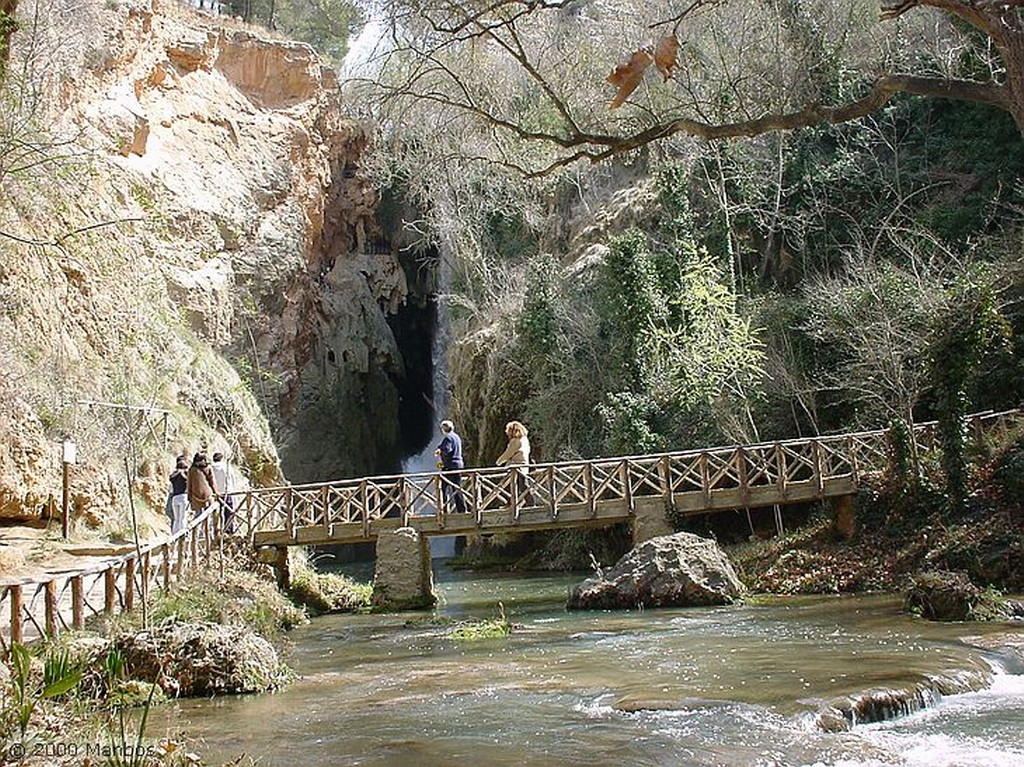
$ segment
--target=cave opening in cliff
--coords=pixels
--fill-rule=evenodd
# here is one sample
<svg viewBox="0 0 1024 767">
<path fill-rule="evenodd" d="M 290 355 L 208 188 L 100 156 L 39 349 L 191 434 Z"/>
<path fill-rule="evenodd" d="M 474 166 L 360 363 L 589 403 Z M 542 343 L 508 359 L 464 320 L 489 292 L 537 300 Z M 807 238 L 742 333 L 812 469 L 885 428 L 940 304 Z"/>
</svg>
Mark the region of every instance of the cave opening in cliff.
<svg viewBox="0 0 1024 767">
<path fill-rule="evenodd" d="M 434 462 L 424 459 L 427 465 L 415 466 L 409 464 L 409 460 L 423 453 L 430 446 L 435 430 L 434 425 L 437 419 L 435 404 L 435 382 L 437 327 L 437 305 L 434 299 L 415 299 L 408 302 L 387 319 L 404 363 L 404 378 L 398 382 L 399 396 L 398 418 L 400 431 L 403 467 L 410 471 L 431 470 Z"/>
</svg>

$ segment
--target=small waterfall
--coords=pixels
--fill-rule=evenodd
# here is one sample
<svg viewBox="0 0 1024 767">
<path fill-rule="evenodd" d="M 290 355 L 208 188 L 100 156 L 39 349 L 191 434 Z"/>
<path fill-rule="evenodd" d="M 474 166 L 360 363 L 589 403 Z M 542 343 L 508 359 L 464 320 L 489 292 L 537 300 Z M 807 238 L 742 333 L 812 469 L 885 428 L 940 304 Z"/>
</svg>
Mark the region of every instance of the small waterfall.
<svg viewBox="0 0 1024 767">
<path fill-rule="evenodd" d="M 429 339 L 432 370 L 430 381 L 431 391 L 424 396 L 431 412 L 430 420 L 433 425 L 434 433 L 420 452 L 402 461 L 402 473 L 433 472 L 437 470 L 437 459 L 434 452 L 441 437 L 439 429 L 440 421 L 447 418 L 451 400 L 447 361 L 447 354 L 451 339 L 450 311 L 446 299 L 446 294 L 451 284 L 451 249 L 444 243 L 435 268 L 435 287 L 433 297 L 435 313 L 434 336 Z M 435 537 L 430 540 L 432 558 L 452 557 L 455 552 L 455 537 Z"/>
</svg>

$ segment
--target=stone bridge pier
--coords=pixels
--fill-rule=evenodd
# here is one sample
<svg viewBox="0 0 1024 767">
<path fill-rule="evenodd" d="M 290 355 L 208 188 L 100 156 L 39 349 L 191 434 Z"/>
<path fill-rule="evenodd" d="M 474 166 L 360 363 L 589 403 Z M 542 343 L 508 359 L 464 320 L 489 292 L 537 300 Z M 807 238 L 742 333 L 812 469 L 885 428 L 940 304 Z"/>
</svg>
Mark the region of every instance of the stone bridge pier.
<svg viewBox="0 0 1024 767">
<path fill-rule="evenodd" d="M 437 600 L 433 590 L 433 581 L 429 543 L 427 537 L 410 527 L 402 527 L 392 530 L 382 531 L 378 536 L 376 544 L 376 556 L 372 600 L 374 607 L 390 610 L 428 609 L 434 606 Z"/>
<path fill-rule="evenodd" d="M 437 598 L 433 591 L 433 578 L 428 537 L 411 527 L 401 527 L 380 532 L 377 540 L 372 602 L 375 607 L 392 610 L 430 609 L 436 604 Z M 659 536 L 672 534 L 674 530 L 669 522 L 665 501 L 660 497 L 636 499 L 631 524 L 634 546 Z"/>
</svg>

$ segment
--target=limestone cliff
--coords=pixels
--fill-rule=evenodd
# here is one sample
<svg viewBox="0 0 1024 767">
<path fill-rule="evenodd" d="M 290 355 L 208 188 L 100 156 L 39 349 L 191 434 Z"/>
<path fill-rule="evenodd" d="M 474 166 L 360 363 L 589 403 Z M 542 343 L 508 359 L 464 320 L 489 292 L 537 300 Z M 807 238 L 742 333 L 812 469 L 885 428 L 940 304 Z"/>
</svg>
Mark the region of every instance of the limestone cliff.
<svg viewBox="0 0 1024 767">
<path fill-rule="evenodd" d="M 173 2 L 22 2 L 2 98 L 25 119 L 3 125 L 0 142 L 0 516 L 34 515 L 60 488 L 59 440 L 68 435 L 80 445 L 74 500 L 81 514 L 99 517 L 125 505 L 123 454 L 144 475 L 140 488 L 155 507 L 161 504 L 168 464 L 178 450 L 226 448 L 253 484 L 293 479 L 314 479 L 369 471 L 394 458 L 398 437 L 396 384 L 403 365 L 385 317 L 407 298 L 403 270 L 374 221 L 376 194 L 359 165 L 371 138 L 367 128 L 343 119 L 334 76 L 305 45 L 266 39 L 237 23 L 207 18 Z M 31 143 L 38 149 L 26 156 L 17 149 Z"/>
</svg>

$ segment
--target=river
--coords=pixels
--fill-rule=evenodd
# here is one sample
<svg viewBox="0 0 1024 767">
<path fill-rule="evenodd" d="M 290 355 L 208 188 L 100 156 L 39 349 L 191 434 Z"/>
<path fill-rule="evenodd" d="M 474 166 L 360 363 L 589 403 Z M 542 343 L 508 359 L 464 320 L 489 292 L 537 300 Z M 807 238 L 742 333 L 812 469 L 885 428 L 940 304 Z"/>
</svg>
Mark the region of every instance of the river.
<svg viewBox="0 0 1024 767">
<path fill-rule="evenodd" d="M 935 624 L 901 614 L 899 600 L 888 596 L 819 598 L 733 607 L 586 613 L 564 611 L 565 590 L 581 576 L 468 575 L 434 564 L 440 604 L 432 614 L 325 616 L 291 632 L 290 664 L 303 678 L 276 694 L 178 702 L 154 710 L 150 735 L 184 735 L 197 742 L 207 764 L 219 764 L 243 754 L 273 766 L 375 765 L 380 767 L 671 766 L 773 767 L 897 765 L 939 767 L 1007 767 L 1024 764 L 1024 677 L 1019 663 L 965 644 L 964 637 L 1004 632 L 1006 627 L 972 624 Z M 983 691 L 937 697 L 928 707 L 905 716 L 840 732 L 823 732 L 816 724 L 824 702 L 870 690 L 905 689 L 932 677 L 955 679 L 973 675 L 992 678 Z M 447 637 L 445 621 L 496 617 L 502 609 L 515 626 L 507 638 L 462 643 Z"/>
</svg>

